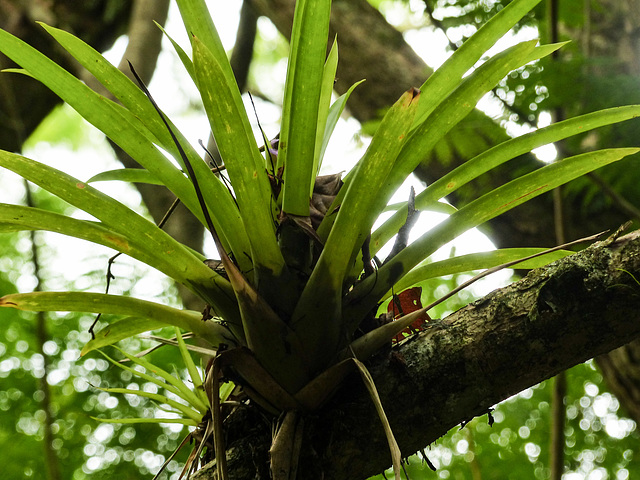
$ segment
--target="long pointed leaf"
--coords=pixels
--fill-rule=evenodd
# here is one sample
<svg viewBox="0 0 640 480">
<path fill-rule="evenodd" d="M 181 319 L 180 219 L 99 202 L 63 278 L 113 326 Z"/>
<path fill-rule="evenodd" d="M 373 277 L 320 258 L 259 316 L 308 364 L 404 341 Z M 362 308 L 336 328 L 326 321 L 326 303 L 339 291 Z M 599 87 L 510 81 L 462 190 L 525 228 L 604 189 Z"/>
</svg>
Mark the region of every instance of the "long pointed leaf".
<svg viewBox="0 0 640 480">
<path fill-rule="evenodd" d="M 203 404 L 199 398 L 179 377 L 177 374 L 172 374 L 152 363 L 147 359 L 133 355 L 119 348 L 115 347 L 120 353 L 133 363 L 142 367 L 148 372 L 150 372 L 163 379 L 166 383 L 174 388 L 178 391 L 177 395 L 193 406 L 199 409 L 204 415 L 209 407 L 206 399 Z M 123 363 L 118 363 L 118 366 L 124 367 Z M 138 369 L 134 374 L 139 375 Z"/>
<path fill-rule="evenodd" d="M 199 411 L 202 415 L 206 414 L 208 407 L 206 403 L 202 403 L 188 387 L 178 380 L 181 385 L 181 388 L 171 383 L 168 383 L 150 374 L 135 369 L 123 363 L 116 361 L 102 351 L 98 352 L 103 356 L 113 365 L 138 377 L 154 384 L 161 388 L 166 390 L 181 398 Z M 175 378 L 157 366 L 149 371 L 156 373 L 161 370 L 165 375 Z M 127 355 L 127 358 L 136 358 L 132 356 Z"/>
<path fill-rule="evenodd" d="M 168 325 L 173 325 L 194 332 L 216 345 L 224 342 L 225 329 L 216 322 L 202 320 L 202 314 L 197 312 L 182 310 L 153 302 L 125 296 L 114 295 L 86 292 L 32 292 L 34 293 L 11 294 L 0 298 L 0 307 L 9 307 L 21 310 L 38 311 L 62 311 L 85 312 L 133 316 L 153 319 Z"/>
<path fill-rule="evenodd" d="M 439 248 L 469 229 L 477 226 L 535 197 L 584 174 L 638 152 L 640 148 L 621 148 L 601 150 L 571 157 L 544 167 L 510 182 L 477 199 L 455 213 L 407 247 L 379 270 L 376 276 L 367 278 L 355 288 L 348 297 L 349 307 L 345 309 L 345 318 L 349 318 L 356 322 L 375 306 L 381 297 L 397 282 L 422 260 L 426 258 Z M 358 325 L 354 322 L 353 328 Z"/>
<path fill-rule="evenodd" d="M 412 172 L 443 136 L 447 134 L 452 128 L 472 111 L 479 100 L 511 71 L 531 62 L 548 55 L 558 49 L 562 45 L 547 45 L 535 48 L 536 39 L 516 45 L 493 57 L 466 78 L 419 127 L 413 130 L 398 157 L 385 185 L 385 189 L 381 191 L 374 209 L 380 211 L 408 176 Z"/>
<path fill-rule="evenodd" d="M 180 329 L 176 327 L 175 332 L 178 345 L 180 352 L 192 382 L 195 395 L 199 397 L 200 400 L 206 404 L 208 404 L 208 398 L 203 386 L 203 380 L 188 350 L 180 332 Z"/>
<path fill-rule="evenodd" d="M 86 343 L 81 351 L 81 357 L 92 351 L 103 347 L 112 345 L 124 339 L 129 338 L 142 333 L 162 328 L 167 326 L 166 324 L 153 319 L 138 317 L 125 317 L 107 325 L 95 333 L 95 338 Z"/>
<path fill-rule="evenodd" d="M 192 419 L 180 418 L 129 418 L 109 419 L 90 416 L 92 419 L 102 423 L 123 424 L 145 424 L 149 423 L 160 424 L 183 424 L 181 425 L 196 427 L 200 422 Z"/>
<path fill-rule="evenodd" d="M 321 166 L 325 132 L 328 126 L 328 117 L 331 104 L 331 100 L 338 62 L 338 47 L 336 38 L 329 53 L 324 67 L 319 104 L 315 145 L 314 160 L 314 165 L 312 171 L 313 176 L 317 175 Z M 314 182 L 310 182 L 312 187 Z"/>
<path fill-rule="evenodd" d="M 384 188 L 379 191 L 376 202 L 369 207 L 371 212 L 382 212 L 392 195 L 442 137 L 472 110 L 480 98 L 512 70 L 551 53 L 561 45 L 550 45 L 536 48 L 534 40 L 516 45 L 493 57 L 466 78 L 462 82 L 442 103 L 439 108 L 418 127 L 412 130 L 386 179 Z M 336 216 L 329 214 L 324 219 L 319 229 L 319 234 L 322 239 L 327 234 Z M 353 169 L 344 180 L 347 189 L 357 172 Z M 330 207 L 329 212 L 336 211 L 342 200 L 339 195 Z"/>
<path fill-rule="evenodd" d="M 146 169 L 136 168 L 125 168 L 121 169 L 116 169 L 102 172 L 93 176 L 87 180 L 87 183 L 106 181 L 121 181 L 133 183 L 142 183 L 158 185 L 162 185 L 164 184 L 148 171 Z"/>
<path fill-rule="evenodd" d="M 546 248 L 509 248 L 458 256 L 435 262 L 419 265 L 413 269 L 394 286 L 394 291 L 400 292 L 418 283 L 429 279 L 469 272 L 482 269 L 486 269 L 546 251 Z M 564 250 L 560 250 L 525 261 L 510 268 L 517 269 L 531 269 L 541 267 L 575 252 Z M 391 296 L 391 289 L 384 297 Z"/>
<path fill-rule="evenodd" d="M 612 108 L 580 116 L 559 122 L 502 143 L 471 159 L 431 184 L 415 198 L 415 205 L 418 210 L 428 209 L 429 206 L 488 171 L 536 148 L 548 144 L 607 125 L 628 120 L 640 116 L 640 105 Z M 372 235 L 370 247 L 372 256 L 397 233 L 398 229 L 404 224 L 406 217 L 406 203 L 399 207 L 396 213 L 382 224 Z"/>
<path fill-rule="evenodd" d="M 133 240 L 138 246 L 145 245 L 145 251 L 156 251 L 158 255 L 165 255 L 166 261 L 176 266 L 171 271 L 175 279 L 188 287 L 215 306 L 232 321 L 237 318 L 237 308 L 233 300 L 230 284 L 202 263 L 198 257 L 151 222 L 145 219 L 117 201 L 80 181 L 51 167 L 19 155 L 0 151 L 0 165 L 10 170 L 99 219 L 109 228 L 122 235 Z"/>
<path fill-rule="evenodd" d="M 62 234 L 85 240 L 112 248 L 159 270 L 179 282 L 188 283 L 190 278 L 185 275 L 185 264 L 177 264 L 172 261 L 172 256 L 166 254 L 164 250 L 158 249 L 159 244 L 148 242 L 145 236 L 139 237 L 133 229 L 125 234 L 120 233 L 99 222 L 75 219 L 64 215 L 35 208 L 4 204 L 0 204 L 0 231 L 44 230 Z M 223 299 L 233 295 L 227 280 L 214 271 L 203 270 L 221 287 L 226 290 Z M 201 258 L 192 252 L 189 260 L 183 259 L 188 264 L 194 263 L 200 269 Z M 164 248 L 174 248 L 169 242 Z M 123 221 L 127 222 L 127 217 L 123 217 Z M 136 221 L 131 221 L 134 226 Z"/>
<path fill-rule="evenodd" d="M 236 85 L 229 85 L 226 81 L 223 67 L 214 56 L 198 38 L 192 38 L 194 53 L 194 66 L 200 92 L 219 151 L 226 165 L 229 176 L 235 191 L 240 211 L 251 245 L 251 257 L 256 268 L 262 267 L 271 271 L 275 277 L 279 275 L 284 267 L 284 262 L 276 240 L 274 221 L 271 214 L 272 197 L 264 160 L 261 156 L 242 103 L 238 106 L 235 96 L 239 96 Z"/>
<path fill-rule="evenodd" d="M 171 399 L 163 395 L 142 390 L 136 390 L 124 388 L 100 388 L 98 389 L 110 393 L 129 394 L 149 398 L 160 403 L 165 403 L 177 410 L 185 416 L 196 422 L 202 421 L 203 415 L 189 407 L 181 403 Z"/>
<path fill-rule="evenodd" d="M 280 140 L 278 155 L 278 166 L 284 166 L 283 209 L 286 213 L 305 217 L 309 216 L 309 201 L 315 176 L 314 163 L 316 156 L 316 146 L 319 108 L 328 35 L 331 4 L 331 0 L 297 0 L 295 9 L 284 97 Z"/>
<path fill-rule="evenodd" d="M 300 299 L 293 316 L 292 325 L 317 364 L 313 366 L 313 370 L 318 368 L 334 354 L 326 345 L 338 345 L 341 297 L 344 279 L 351 266 L 375 219 L 377 212 L 372 212 L 370 208 L 383 184 L 396 156 L 401 149 L 412 122 L 420 96 L 417 90 L 410 90 L 404 94 L 385 116 L 365 155 L 358 166 L 358 170 L 346 196 L 331 233 Z"/>
<path fill-rule="evenodd" d="M 321 166 L 324 155 L 332 134 L 343 112 L 347 102 L 353 90 L 365 80 L 361 80 L 353 85 L 331 105 L 329 110 L 319 155 L 319 166 Z"/>
<path fill-rule="evenodd" d="M 538 4 L 541 0 L 514 0 L 494 16 L 456 50 L 452 56 L 432 74 L 422 86 L 421 90 L 425 92 L 425 99 L 421 104 L 414 123 L 414 127 L 422 123 L 447 96 L 452 92 L 463 77 L 490 48 L 498 40 L 504 35 Z"/>
<path fill-rule="evenodd" d="M 189 182 L 161 152 L 156 149 L 149 138 L 150 134 L 140 121 L 124 108 L 97 94 L 75 77 L 33 48 L 5 31 L 0 30 L 0 51 L 19 64 L 34 78 L 40 81 L 69 104 L 88 121 L 101 130 L 128 153 L 137 161 L 160 179 L 194 212 L 198 211 L 196 199 Z"/>
<path fill-rule="evenodd" d="M 139 129 L 141 134 L 151 133 L 151 141 L 157 142 L 166 150 L 172 153 L 178 163 L 185 167 L 175 144 L 166 126 L 140 88 L 122 72 L 110 63 L 96 50 L 68 32 L 41 24 L 53 38 L 57 41 L 106 87 L 140 122 Z M 243 253 L 250 250 L 241 218 L 233 200 L 227 189 L 218 178 L 214 176 L 195 150 L 175 126 L 167 119 L 181 146 L 184 150 L 201 184 L 205 201 L 213 215 L 214 222 L 218 231 L 223 232 L 222 239 L 224 244 L 234 251 L 242 269 L 248 271 L 251 267 L 248 257 Z M 202 215 L 201 208 L 185 203 L 199 219 Z M 193 196 L 192 186 L 185 187 L 183 181 L 181 187 L 189 197 Z M 129 112 L 118 110 L 123 116 Z M 157 179 L 167 179 L 156 174 Z M 173 191 L 180 197 L 181 191 Z M 167 187 L 173 188 L 170 182 Z M 151 162 L 153 157 L 145 161 Z"/>
</svg>

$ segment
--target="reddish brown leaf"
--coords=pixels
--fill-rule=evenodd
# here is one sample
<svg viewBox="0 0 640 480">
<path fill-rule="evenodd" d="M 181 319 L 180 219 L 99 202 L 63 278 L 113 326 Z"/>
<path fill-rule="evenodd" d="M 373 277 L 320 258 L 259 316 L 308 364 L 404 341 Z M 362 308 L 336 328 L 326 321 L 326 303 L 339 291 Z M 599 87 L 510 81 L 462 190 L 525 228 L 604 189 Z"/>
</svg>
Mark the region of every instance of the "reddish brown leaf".
<svg viewBox="0 0 640 480">
<path fill-rule="evenodd" d="M 422 308 L 421 297 L 422 287 L 412 287 L 398 294 L 394 294 L 392 301 L 388 304 L 388 312 L 393 314 L 394 319 L 413 312 Z M 416 332 L 423 330 L 425 322 L 429 320 L 429 316 L 425 313 L 419 317 L 408 327 L 394 337 L 394 342 L 399 342 L 404 338 L 405 334 L 409 335 Z"/>
</svg>

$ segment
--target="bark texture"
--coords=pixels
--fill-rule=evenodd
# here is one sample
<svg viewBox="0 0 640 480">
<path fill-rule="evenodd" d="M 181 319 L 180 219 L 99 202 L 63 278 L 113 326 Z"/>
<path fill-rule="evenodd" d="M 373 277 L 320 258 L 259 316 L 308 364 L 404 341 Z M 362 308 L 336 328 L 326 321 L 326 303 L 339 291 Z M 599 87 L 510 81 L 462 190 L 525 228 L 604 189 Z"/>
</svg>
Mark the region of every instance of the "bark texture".
<svg viewBox="0 0 640 480">
<path fill-rule="evenodd" d="M 452 427 L 487 413 L 493 405 L 572 366 L 638 338 L 640 332 L 640 233 L 633 233 L 611 244 L 603 242 L 530 274 L 519 282 L 495 291 L 440 321 L 434 321 L 429 329 L 397 348 L 383 352 L 368 364 L 403 455 L 409 455 L 435 441 Z M 356 480 L 379 473 L 390 465 L 388 448 L 373 406 L 358 376 L 349 377 L 330 405 L 305 419 L 305 437 L 298 478 Z M 245 408 L 237 414 L 246 429 L 246 435 L 239 434 L 238 425 L 233 423 L 228 453 L 231 468 L 237 465 L 241 469 L 230 472 L 232 479 L 264 478 L 270 439 L 269 420 Z M 214 478 L 212 466 L 200 471 L 193 479 L 201 480 Z"/>
</svg>

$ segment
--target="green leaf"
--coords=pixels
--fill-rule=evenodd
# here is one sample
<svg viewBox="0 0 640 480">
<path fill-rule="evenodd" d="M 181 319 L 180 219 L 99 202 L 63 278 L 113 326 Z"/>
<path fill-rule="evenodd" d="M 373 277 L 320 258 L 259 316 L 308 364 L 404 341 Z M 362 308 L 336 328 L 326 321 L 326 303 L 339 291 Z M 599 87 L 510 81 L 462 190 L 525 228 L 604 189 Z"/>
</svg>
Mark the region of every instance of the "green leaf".
<svg viewBox="0 0 640 480">
<path fill-rule="evenodd" d="M 106 228 L 128 239 L 140 249 L 144 248 L 144 252 L 158 264 L 157 257 L 162 256 L 164 261 L 164 268 L 169 268 L 174 279 L 180 282 L 208 301 L 231 319 L 237 318 L 237 305 L 232 301 L 233 295 L 229 282 L 215 273 L 189 250 L 155 225 L 115 200 L 90 186 L 56 169 L 19 155 L 0 151 L 0 165 L 16 173 L 73 205 L 101 220 Z"/>
<path fill-rule="evenodd" d="M 110 419 L 100 418 L 91 416 L 90 418 L 102 423 L 125 424 L 143 424 L 147 423 L 164 424 L 179 424 L 196 427 L 200 422 L 192 419 L 180 418 L 132 418 Z"/>
<path fill-rule="evenodd" d="M 309 216 L 309 201 L 315 176 L 314 165 L 316 154 L 316 140 L 318 136 L 319 112 L 328 35 L 331 4 L 331 0 L 298 0 L 296 3 L 292 30 L 290 51 L 286 78 L 278 156 L 278 167 L 284 166 L 283 211 L 289 214 L 305 217 Z"/>
<path fill-rule="evenodd" d="M 341 328 L 339 324 L 343 281 L 379 212 L 371 209 L 394 161 L 400 151 L 412 122 L 420 96 L 416 90 L 410 90 L 404 94 L 386 114 L 368 149 L 360 162 L 325 246 L 297 305 L 291 323 L 313 359 L 318 362 L 311 370 L 318 368 L 336 353 L 327 348 L 328 344 L 338 346 Z"/>
<path fill-rule="evenodd" d="M 191 389 L 191 388 L 182 381 L 177 373 L 172 374 L 154 364 L 142 357 L 134 356 L 119 348 L 115 347 L 119 352 L 132 362 L 142 367 L 148 372 L 150 372 L 165 380 L 167 383 L 180 392 L 178 395 L 191 405 L 199 409 L 202 414 L 206 413 L 209 407 L 209 403 L 207 399 L 203 403 L 200 399 Z M 137 375 L 138 370 L 135 371 Z"/>
<path fill-rule="evenodd" d="M 186 31 L 190 38 L 196 37 L 203 43 L 219 64 L 225 78 L 226 83 L 230 86 L 235 84 L 235 77 L 228 61 L 226 52 L 215 27 L 205 0 L 177 0 L 177 4 L 179 8 L 181 17 L 185 27 Z"/>
<path fill-rule="evenodd" d="M 541 0 L 514 0 L 502 9 L 457 49 L 451 57 L 432 74 L 420 88 L 424 93 L 424 99 L 419 107 L 414 123 L 414 128 L 422 123 L 435 109 L 456 87 L 465 75 L 486 53 L 496 41 L 504 35 L 538 4 Z"/>
<path fill-rule="evenodd" d="M 208 404 L 208 398 L 203 386 L 203 380 L 188 350 L 179 329 L 176 326 L 175 331 L 176 337 L 181 355 L 190 377 L 193 385 L 193 390 L 203 403 Z"/>
<path fill-rule="evenodd" d="M 184 278 L 184 265 L 176 265 L 171 260 L 171 256 L 156 248 L 150 242 L 133 239 L 128 235 L 117 233 L 98 222 L 76 219 L 52 212 L 30 207 L 0 204 L 0 232 L 30 230 L 45 230 L 71 236 L 109 247 L 139 260 L 180 281 L 187 282 Z M 132 319 L 130 324 L 113 327 L 114 331 L 109 327 L 101 332 L 96 339 L 104 335 L 103 341 L 94 348 L 113 343 L 123 338 L 143 332 L 159 326 L 146 328 L 146 319 Z M 228 281 L 212 271 L 212 277 L 224 285 Z M 199 257 L 192 253 L 198 263 L 202 263 Z M 234 295 L 227 285 L 228 292 L 224 295 Z M 233 342 L 229 331 L 227 342 Z M 129 332 L 129 328 L 135 329 Z M 132 229 L 131 234 L 135 233 Z"/>
<path fill-rule="evenodd" d="M 284 261 L 276 240 L 274 221 L 271 214 L 272 196 L 264 161 L 260 154 L 236 84 L 228 84 L 224 75 L 224 68 L 199 39 L 194 37 L 192 41 L 194 52 L 194 64 L 200 92 L 218 148 L 226 166 L 237 200 L 251 246 L 250 255 L 255 266 L 270 270 L 277 277 L 284 267 Z"/>
<path fill-rule="evenodd" d="M 224 336 L 228 332 L 219 323 L 210 321 L 202 321 L 202 314 L 198 312 L 182 310 L 153 302 L 125 296 L 86 292 L 31 292 L 33 293 L 11 294 L 0 298 L 0 307 L 11 307 L 19 310 L 38 311 L 61 311 L 84 312 L 132 316 L 152 319 L 167 325 L 172 325 L 195 333 L 215 345 L 225 342 Z"/>
<path fill-rule="evenodd" d="M 192 187 L 184 175 L 159 151 L 155 148 L 150 139 L 153 135 L 141 124 L 140 120 L 123 107 L 97 94 L 79 80 L 33 48 L 5 31 L 0 30 L 0 50 L 11 59 L 23 66 L 28 73 L 48 87 L 70 105 L 87 120 L 107 135 L 137 161 L 160 179 L 195 212 L 199 210 Z"/>
<path fill-rule="evenodd" d="M 330 283 L 340 291 L 346 274 L 380 212 L 372 209 L 379 195 L 379 191 L 385 184 L 395 159 L 405 143 L 408 130 L 419 103 L 420 92 L 410 90 L 404 94 L 386 114 L 371 143 L 365 154 L 358 164 L 335 221 L 317 265 L 327 263 L 335 273 L 331 277 Z"/>
<path fill-rule="evenodd" d="M 547 55 L 558 49 L 561 45 L 549 45 L 541 47 L 535 47 L 536 40 L 531 40 L 514 46 L 491 58 L 467 77 L 462 82 L 420 126 L 412 130 L 387 177 L 383 188 L 378 192 L 376 201 L 369 207 L 371 212 L 382 212 L 392 195 L 421 161 L 447 132 L 473 110 L 477 102 L 506 75 L 511 71 L 525 64 Z M 323 238 L 330 226 L 334 216 L 327 214 L 319 230 L 319 235 Z M 344 180 L 346 188 L 350 184 L 355 174 L 353 169 Z M 338 197 L 328 211 L 335 211 L 339 205 L 340 197 Z"/>
<path fill-rule="evenodd" d="M 196 83 L 196 79 L 195 72 L 192 61 L 184 50 L 166 31 L 163 26 L 154 21 L 157 27 L 160 28 L 164 35 L 168 38 L 186 70 L 193 82 Z"/>
<path fill-rule="evenodd" d="M 566 120 L 504 142 L 480 154 L 464 163 L 431 184 L 422 192 L 416 196 L 415 205 L 418 210 L 425 210 L 438 201 L 469 182 L 494 168 L 544 145 L 548 144 L 607 125 L 628 120 L 640 116 L 640 105 L 613 108 L 591 113 Z M 398 208 L 397 212 L 372 233 L 370 247 L 372 256 L 393 237 L 406 220 L 406 201 Z"/>
<path fill-rule="evenodd" d="M 44 77 L 37 77 L 70 104 L 88 120 L 110 137 L 179 197 L 204 225 L 202 210 L 195 197 L 193 186 L 179 170 L 149 143 L 136 140 L 135 130 L 150 142 L 158 143 L 173 155 L 178 163 L 185 168 L 177 147 L 160 116 L 144 93 L 122 72 L 105 59 L 99 52 L 69 33 L 42 24 L 48 33 L 104 85 L 126 108 L 109 101 L 105 104 L 116 111 L 104 110 L 104 100 L 59 67 Z M 242 271 L 248 271 L 252 268 L 249 256 L 250 246 L 237 208 L 231 195 L 224 184 L 210 170 L 190 144 L 174 125 L 167 119 L 170 127 L 177 137 L 189 160 L 202 187 L 203 195 L 211 213 L 214 224 L 224 245 L 234 252 Z M 55 91 L 49 77 L 55 73 L 64 87 Z M 124 128 L 128 122 L 135 126 L 122 133 L 117 128 L 124 121 Z M 73 82 L 81 84 L 85 91 L 73 87 Z M 39 54 L 28 51 L 29 55 L 34 55 L 37 63 Z M 111 115 L 105 122 L 104 115 Z M 64 88 L 65 82 L 72 88 Z"/>
<path fill-rule="evenodd" d="M 312 172 L 314 176 L 318 174 L 321 166 L 322 160 L 321 156 L 324 152 L 323 145 L 324 145 L 325 131 L 328 126 L 328 117 L 331 104 L 331 100 L 338 62 L 338 50 L 337 39 L 335 39 L 324 66 L 318 114 L 315 145 L 314 162 L 314 166 Z M 313 191 L 313 181 L 311 185 Z"/>
<path fill-rule="evenodd" d="M 136 364 L 144 367 L 147 371 L 152 372 L 160 377 L 170 381 L 170 383 L 161 380 L 154 376 L 131 367 L 121 362 L 116 361 L 101 351 L 98 352 L 115 366 L 138 377 L 154 384 L 161 388 L 166 390 L 181 398 L 186 402 L 199 411 L 204 416 L 208 410 L 208 402 L 203 402 L 181 381 L 164 370 L 159 367 L 154 365 L 147 361 L 142 362 L 136 357 L 128 354 L 121 349 L 117 349 L 131 361 Z"/>
<path fill-rule="evenodd" d="M 347 92 L 339 97 L 331 106 L 327 115 L 327 119 L 319 155 L 318 168 L 320 168 L 327 147 L 332 134 L 343 112 L 349 97 L 355 88 L 366 80 L 361 80 L 350 87 Z"/>
<path fill-rule="evenodd" d="M 488 193 L 465 206 L 401 251 L 388 263 L 379 269 L 376 275 L 366 279 L 353 289 L 348 296 L 349 307 L 345 309 L 344 317 L 357 322 L 372 309 L 387 291 L 422 260 L 428 257 L 438 249 L 464 232 L 485 222 L 543 193 L 596 169 L 638 152 L 640 148 L 622 148 L 595 151 L 567 158 L 546 166 L 512 181 Z M 356 329 L 357 323 L 352 323 L 352 327 Z"/>
<path fill-rule="evenodd" d="M 115 393 L 136 395 L 142 397 L 150 398 L 160 403 L 164 403 L 169 405 L 180 412 L 186 417 L 198 423 L 202 421 L 203 416 L 201 413 L 197 412 L 185 405 L 160 394 L 148 392 L 141 390 L 136 390 L 124 388 L 104 388 L 98 387 L 99 390 L 111 393 Z"/>
<path fill-rule="evenodd" d="M 101 172 L 88 179 L 86 183 L 105 181 L 121 181 L 133 183 L 141 183 L 157 185 L 163 185 L 163 183 L 147 170 L 136 168 L 126 168 L 122 169 L 117 169 Z"/>
<path fill-rule="evenodd" d="M 393 169 L 390 173 L 384 188 L 380 193 L 375 209 L 380 211 L 406 178 L 444 135 L 474 109 L 478 101 L 512 70 L 549 54 L 558 49 L 561 45 L 549 45 L 541 47 L 535 47 L 536 39 L 513 46 L 490 59 L 468 76 L 462 82 L 439 106 L 424 122 L 412 131 L 401 152 L 398 156 Z"/>
<path fill-rule="evenodd" d="M 484 252 L 476 253 L 458 256 L 435 262 L 425 263 L 417 266 L 401 279 L 394 287 L 394 291 L 400 292 L 418 283 L 429 279 L 469 272 L 493 267 L 538 253 L 547 250 L 543 248 L 507 248 Z M 575 252 L 567 250 L 559 250 L 520 263 L 509 268 L 520 269 L 530 269 L 539 268 Z M 385 296 L 386 299 L 392 294 L 390 289 Z"/>
<path fill-rule="evenodd" d="M 81 357 L 94 350 L 117 343 L 119 341 L 145 332 L 162 328 L 167 326 L 167 325 L 154 319 L 139 317 L 126 317 L 110 323 L 95 333 L 95 338 L 86 343 L 81 352 Z"/>
</svg>

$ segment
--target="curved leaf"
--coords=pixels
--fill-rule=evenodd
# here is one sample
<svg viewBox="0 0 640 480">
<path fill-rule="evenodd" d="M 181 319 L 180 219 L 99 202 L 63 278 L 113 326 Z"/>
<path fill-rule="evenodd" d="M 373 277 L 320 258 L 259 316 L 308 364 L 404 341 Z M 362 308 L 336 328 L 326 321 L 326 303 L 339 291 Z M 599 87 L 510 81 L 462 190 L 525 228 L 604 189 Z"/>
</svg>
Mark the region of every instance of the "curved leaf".
<svg viewBox="0 0 640 480">
<path fill-rule="evenodd" d="M 414 123 L 414 128 L 422 123 L 434 110 L 456 87 L 465 74 L 472 68 L 491 47 L 498 40 L 513 27 L 538 4 L 541 0 L 516 0 L 511 2 L 494 16 L 456 50 L 425 82 L 420 88 L 425 92 L 424 102 L 419 107 Z"/>
<path fill-rule="evenodd" d="M 331 105 L 327 117 L 327 119 L 319 155 L 318 168 L 320 168 L 327 147 L 332 134 L 345 108 L 347 102 L 351 94 L 358 85 L 359 85 L 366 80 L 361 80 L 353 85 Z"/>
<path fill-rule="evenodd" d="M 418 91 L 412 89 L 404 94 L 387 113 L 363 158 L 357 166 L 357 172 L 347 192 L 328 239 L 294 312 L 291 323 L 315 363 L 312 367 L 312 371 L 319 369 L 336 353 L 329 346 L 338 347 L 341 330 L 340 319 L 341 299 L 344 279 L 379 212 L 372 211 L 371 204 L 375 202 L 381 186 L 385 183 L 387 175 L 404 142 L 413 119 L 420 96 Z"/>
<path fill-rule="evenodd" d="M 165 185 L 146 169 L 130 168 L 125 168 L 123 169 L 116 169 L 102 172 L 93 176 L 86 181 L 86 183 L 90 183 L 104 181 L 121 181 L 133 183 L 143 183 L 157 185 Z"/>
<path fill-rule="evenodd" d="M 541 146 L 562 140 L 603 126 L 625 121 L 640 116 L 640 105 L 613 108 L 591 113 L 562 121 L 540 129 L 506 141 L 480 154 L 464 163 L 431 184 L 415 198 L 416 209 L 422 210 L 427 209 L 440 199 L 452 193 L 464 185 L 490 170 L 532 150 Z M 370 246 L 372 256 L 385 244 L 389 241 L 406 220 L 406 203 L 403 203 L 395 214 L 384 222 L 380 227 L 373 232 Z"/>
<path fill-rule="evenodd" d="M 195 411 L 191 408 L 181 403 L 171 399 L 164 395 L 163 395 L 142 390 L 138 390 L 123 388 L 104 388 L 98 387 L 99 390 L 110 393 L 129 394 L 149 398 L 160 403 L 164 403 L 169 405 L 187 417 L 199 423 L 203 419 L 203 414 Z"/>
<path fill-rule="evenodd" d="M 164 424 L 183 424 L 181 425 L 196 427 L 200 422 L 192 419 L 180 418 L 132 418 L 110 419 L 95 417 L 91 416 L 92 419 L 102 423 L 123 424 L 143 424 L 147 423 Z"/>
<path fill-rule="evenodd" d="M 548 249 L 542 248 L 506 248 L 485 252 L 481 252 L 458 256 L 439 261 L 418 265 L 393 286 L 395 291 L 403 291 L 420 282 L 433 278 L 469 272 L 476 270 L 486 269 L 543 252 Z M 518 269 L 532 269 L 541 267 L 573 253 L 568 250 L 558 250 L 523 262 L 509 268 Z M 391 296 L 391 290 L 386 293 L 385 298 Z"/>
<path fill-rule="evenodd" d="M 439 248 L 469 229 L 477 226 L 522 203 L 584 174 L 638 152 L 640 148 L 622 148 L 595 151 L 567 158 L 546 166 L 512 181 L 494 190 L 465 206 L 401 251 L 388 263 L 379 269 L 377 275 L 366 279 L 353 289 L 348 296 L 349 307 L 345 309 L 344 318 L 351 318 L 353 328 L 377 303 L 384 294 L 416 265 Z"/>
<path fill-rule="evenodd" d="M 216 274 L 188 249 L 154 224 L 134 212 L 122 204 L 92 187 L 66 174 L 46 165 L 16 154 L 0 151 L 0 165 L 14 172 L 102 221 L 104 226 L 125 237 L 133 240 L 140 249 L 143 244 L 146 252 L 155 252 L 154 257 L 163 256 L 167 265 L 171 263 L 171 276 L 191 289 L 218 309 L 231 321 L 239 316 L 230 285 L 227 280 Z"/>
<path fill-rule="evenodd" d="M 6 295 L 0 299 L 0 307 L 9 307 L 21 310 L 38 311 L 62 311 L 85 312 L 121 315 L 126 315 L 151 319 L 166 325 L 173 325 L 201 336 L 211 343 L 217 345 L 225 342 L 229 331 L 217 322 L 202 320 L 202 314 L 198 312 L 182 310 L 153 302 L 125 296 L 86 292 L 32 292 Z"/>
<path fill-rule="evenodd" d="M 114 249 L 131 257 L 139 260 L 180 282 L 185 282 L 184 267 L 175 265 L 171 260 L 171 256 L 158 249 L 136 236 L 133 230 L 130 235 L 116 232 L 99 222 L 77 219 L 53 212 L 35 208 L 5 204 L 0 204 L 0 229 L 4 231 L 37 230 L 44 230 L 66 235 L 85 240 Z M 221 276 L 218 280 L 223 284 L 227 281 Z M 213 278 L 220 277 L 214 271 Z"/>
<path fill-rule="evenodd" d="M 94 350 L 117 343 L 121 340 L 149 331 L 167 327 L 165 323 L 153 319 L 141 317 L 126 317 L 110 323 L 95 333 L 95 338 L 86 343 L 80 354 L 82 356 Z"/>
<path fill-rule="evenodd" d="M 182 172 L 161 152 L 155 147 L 154 141 L 173 154 L 178 163 L 183 164 L 169 133 L 155 110 L 142 91 L 125 75 L 107 61 L 95 50 L 69 33 L 42 24 L 48 32 L 119 99 L 124 106 L 115 103 L 98 94 L 65 70 L 31 47 L 4 31 L 0 32 L 0 50 L 26 69 L 30 75 L 40 81 L 69 104 L 88 121 L 102 131 L 179 197 L 192 213 L 203 222 L 203 216 L 192 185 Z M 244 252 L 250 251 L 246 235 L 237 210 L 229 192 L 175 127 L 172 127 L 191 161 L 199 180 L 203 183 L 205 200 L 211 211 L 216 228 L 222 231 L 223 243 L 235 252 L 243 269 L 248 271 L 251 267 Z"/>
<path fill-rule="evenodd" d="M 330 110 L 333 87 L 335 80 L 338 62 L 338 46 L 336 37 L 330 51 L 324 66 L 318 112 L 316 132 L 314 159 L 314 165 L 312 171 L 312 179 L 318 174 L 322 163 L 322 156 L 324 152 L 324 138 L 326 138 L 326 131 L 329 126 L 328 117 Z M 330 127 L 329 136 L 334 127 Z M 312 191 L 314 182 L 311 181 Z"/>
<path fill-rule="evenodd" d="M 285 86 L 278 157 L 278 167 L 284 166 L 283 211 L 289 214 L 305 217 L 309 216 L 309 202 L 316 173 L 314 169 L 315 147 L 318 134 L 319 110 L 329 27 L 331 0 L 298 0 L 295 6 L 290 49 Z"/>
<path fill-rule="evenodd" d="M 276 240 L 274 220 L 271 213 L 272 196 L 264 160 L 261 156 L 242 102 L 238 105 L 235 96 L 240 96 L 236 85 L 229 85 L 226 81 L 223 66 L 199 39 L 194 37 L 192 41 L 194 53 L 194 66 L 200 92 L 216 143 L 226 167 L 235 192 L 239 208 L 251 247 L 250 255 L 255 266 L 267 268 L 277 277 L 284 267 L 284 261 Z"/>
<path fill-rule="evenodd" d="M 202 415 L 206 414 L 209 408 L 208 401 L 202 401 L 192 389 L 183 382 L 180 378 L 153 364 L 146 359 L 129 354 L 123 350 L 116 347 L 116 349 L 126 357 L 131 362 L 144 368 L 148 372 L 155 374 L 154 376 L 128 366 L 121 362 L 117 362 L 101 351 L 99 353 L 115 366 L 129 372 L 133 375 L 151 382 L 181 398 L 191 406 L 199 411 Z"/>
</svg>

